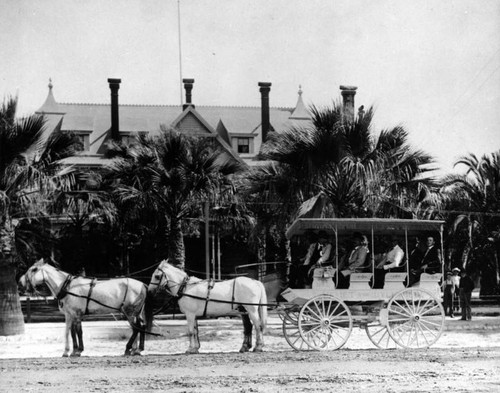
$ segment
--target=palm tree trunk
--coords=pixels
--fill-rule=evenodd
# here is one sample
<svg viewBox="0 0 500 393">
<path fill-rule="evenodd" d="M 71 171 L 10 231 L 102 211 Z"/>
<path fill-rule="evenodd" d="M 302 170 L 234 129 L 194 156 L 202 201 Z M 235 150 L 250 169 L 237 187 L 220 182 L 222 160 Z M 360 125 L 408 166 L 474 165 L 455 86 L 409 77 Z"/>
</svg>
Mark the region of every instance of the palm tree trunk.
<svg viewBox="0 0 500 393">
<path fill-rule="evenodd" d="M 183 235 L 182 231 L 181 220 L 174 218 L 170 222 L 170 232 L 168 241 L 168 245 L 169 261 L 175 266 L 184 269 L 185 267 L 185 247 L 183 239 Z"/>
<path fill-rule="evenodd" d="M 0 336 L 6 336 L 24 334 L 25 329 L 24 325 L 24 321 L 16 279 L 16 269 L 10 262 L 9 258 L 0 260 Z"/>
</svg>

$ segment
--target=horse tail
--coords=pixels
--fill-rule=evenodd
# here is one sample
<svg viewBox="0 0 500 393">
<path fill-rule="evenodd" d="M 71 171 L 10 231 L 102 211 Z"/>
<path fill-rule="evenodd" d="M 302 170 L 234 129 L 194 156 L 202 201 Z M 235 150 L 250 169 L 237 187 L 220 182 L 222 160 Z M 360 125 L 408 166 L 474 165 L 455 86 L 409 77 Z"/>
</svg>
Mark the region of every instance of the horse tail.
<svg viewBox="0 0 500 393">
<path fill-rule="evenodd" d="M 154 296 L 148 291 L 147 290 L 144 309 L 145 311 L 145 322 L 147 332 L 152 330 L 154 315 Z"/>
<path fill-rule="evenodd" d="M 261 294 L 259 308 L 259 314 L 262 332 L 265 332 L 267 321 L 267 296 L 266 291 L 264 286 L 261 282 Z"/>
</svg>

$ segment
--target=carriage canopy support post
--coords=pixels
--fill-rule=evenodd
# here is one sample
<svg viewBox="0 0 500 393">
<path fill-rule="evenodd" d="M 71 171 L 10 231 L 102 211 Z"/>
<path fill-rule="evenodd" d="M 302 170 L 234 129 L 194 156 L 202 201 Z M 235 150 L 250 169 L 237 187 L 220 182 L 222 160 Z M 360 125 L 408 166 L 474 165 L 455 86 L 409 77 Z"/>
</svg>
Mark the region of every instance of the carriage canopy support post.
<svg viewBox="0 0 500 393">
<path fill-rule="evenodd" d="M 209 240 L 209 203 L 207 200 L 205 203 L 205 257 L 206 279 L 210 279 L 210 252 L 209 247 L 210 249 Z"/>
</svg>

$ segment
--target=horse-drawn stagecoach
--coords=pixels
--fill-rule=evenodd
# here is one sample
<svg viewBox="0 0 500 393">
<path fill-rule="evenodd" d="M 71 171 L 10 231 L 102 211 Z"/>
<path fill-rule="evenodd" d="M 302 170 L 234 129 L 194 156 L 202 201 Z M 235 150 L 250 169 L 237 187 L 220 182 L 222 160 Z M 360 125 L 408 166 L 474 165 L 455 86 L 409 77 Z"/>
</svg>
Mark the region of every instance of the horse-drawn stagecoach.
<svg viewBox="0 0 500 393">
<path fill-rule="evenodd" d="M 334 256 L 330 267 L 315 269 L 312 288 L 288 288 L 280 295 L 287 300 L 279 309 L 283 322 L 283 332 L 287 342 L 296 350 L 314 349 L 319 350 L 331 350 L 341 348 L 347 341 L 354 325 L 364 328 L 371 341 L 379 348 L 425 348 L 435 343 L 442 333 L 444 326 L 444 311 L 441 305 L 440 281 L 443 273 L 443 263 L 439 272 L 431 274 L 421 273 L 419 281 L 409 286 L 410 267 L 407 259 L 410 254 L 409 239 L 419 236 L 433 236 L 440 239 L 441 255 L 443 255 L 443 222 L 426 220 L 369 219 L 337 219 L 301 218 L 292 223 L 286 234 L 289 239 L 305 235 L 311 231 L 326 231 L 333 241 Z M 339 239 L 354 232 L 363 232 L 370 240 L 370 271 L 361 273 L 350 273 L 350 286 L 344 290 L 337 287 L 339 273 Z M 404 239 L 404 249 L 405 257 L 398 271 L 386 273 L 383 288 L 372 288 L 375 274 L 375 239 L 382 236 L 394 236 Z"/>
<path fill-rule="evenodd" d="M 444 328 L 444 312 L 441 302 L 440 282 L 443 271 L 442 260 L 439 272 L 432 274 L 421 273 L 419 281 L 410 286 L 408 278 L 410 274 L 408 241 L 412 237 L 438 233 L 443 256 L 443 221 L 382 219 L 311 219 L 299 218 L 291 225 L 286 234 L 289 239 L 304 236 L 311 231 L 326 231 L 334 243 L 334 255 L 328 268 L 319 268 L 314 271 L 314 280 L 311 288 L 288 288 L 280 293 L 281 302 L 273 301 L 284 283 L 282 277 L 274 271 L 271 281 L 261 278 L 264 283 L 248 277 L 240 277 L 220 282 L 198 279 L 164 261 L 159 264 L 152 276 L 148 287 L 139 281 L 128 278 L 121 278 L 104 281 L 72 276 L 41 261 L 35 263 L 21 279 L 21 284 L 34 287 L 45 282 L 59 302 L 60 309 L 66 314 L 65 357 L 70 354 L 69 334 L 73 340 L 73 356 L 78 356 L 83 350 L 81 318 L 88 313 L 105 313 L 114 310 L 127 316 L 134 330 L 126 348 L 126 354 L 133 354 L 136 337 L 140 334 L 139 353 L 144 347 L 144 338 L 149 326 L 146 322 L 147 299 L 161 288 L 177 298 L 180 309 L 186 316 L 190 341 L 188 352 L 196 353 L 200 347 L 196 318 L 205 316 L 241 313 L 244 327 L 244 340 L 240 351 L 244 352 L 252 348 L 252 324 L 258 337 L 253 351 L 261 351 L 268 308 L 275 308 L 281 317 L 284 336 L 289 345 L 296 350 L 332 350 L 340 348 L 347 342 L 354 325 L 364 328 L 371 341 L 379 348 L 424 348 L 436 343 Z M 339 265 L 339 239 L 355 231 L 363 233 L 371 239 L 370 272 L 350 273 L 350 286 L 345 289 L 338 289 Z M 386 273 L 383 287 L 371 288 L 375 272 L 375 238 L 386 235 L 397 236 L 404 239 L 405 263 L 400 271 Z"/>
</svg>

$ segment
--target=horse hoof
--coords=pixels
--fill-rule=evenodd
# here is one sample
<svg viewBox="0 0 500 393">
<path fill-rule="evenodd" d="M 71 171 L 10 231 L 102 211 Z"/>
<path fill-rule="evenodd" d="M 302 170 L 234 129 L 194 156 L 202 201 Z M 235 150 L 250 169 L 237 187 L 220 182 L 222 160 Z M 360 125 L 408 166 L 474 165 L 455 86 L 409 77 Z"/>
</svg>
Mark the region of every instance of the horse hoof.
<svg viewBox="0 0 500 393">
<path fill-rule="evenodd" d="M 77 352 L 72 352 L 70 355 L 70 357 L 80 357 L 81 355 L 81 353 Z"/>
<path fill-rule="evenodd" d="M 244 353 L 249 351 L 249 348 L 245 346 L 241 347 L 239 351 L 240 353 Z"/>
<path fill-rule="evenodd" d="M 197 354 L 200 352 L 196 349 L 189 349 L 184 353 L 189 354 Z"/>
<path fill-rule="evenodd" d="M 69 357 L 69 354 L 67 353 L 63 353 L 62 357 Z"/>
<path fill-rule="evenodd" d="M 263 348 L 261 347 L 258 347 L 254 348 L 253 352 L 263 352 Z"/>
</svg>

